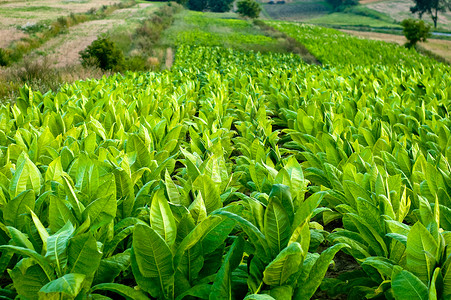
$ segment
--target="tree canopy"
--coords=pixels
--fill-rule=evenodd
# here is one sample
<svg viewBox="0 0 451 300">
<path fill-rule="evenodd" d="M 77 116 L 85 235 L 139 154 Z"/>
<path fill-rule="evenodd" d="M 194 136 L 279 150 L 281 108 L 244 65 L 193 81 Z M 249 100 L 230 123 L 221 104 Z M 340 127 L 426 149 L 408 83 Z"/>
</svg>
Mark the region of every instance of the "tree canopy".
<svg viewBox="0 0 451 300">
<path fill-rule="evenodd" d="M 420 18 L 422 18 L 422 17 L 425 13 L 430 15 L 433 21 L 435 29 L 436 27 L 437 29 L 438 16 L 438 12 L 449 10 L 451 10 L 451 0 L 414 0 L 415 5 L 410 8 L 411 12 L 415 14 L 416 13 L 418 13 Z"/>
<path fill-rule="evenodd" d="M 188 3 L 188 8 L 192 10 L 201 11 L 206 10 L 210 10 L 214 12 L 226 12 L 230 10 L 234 0 L 189 0 Z"/>
</svg>

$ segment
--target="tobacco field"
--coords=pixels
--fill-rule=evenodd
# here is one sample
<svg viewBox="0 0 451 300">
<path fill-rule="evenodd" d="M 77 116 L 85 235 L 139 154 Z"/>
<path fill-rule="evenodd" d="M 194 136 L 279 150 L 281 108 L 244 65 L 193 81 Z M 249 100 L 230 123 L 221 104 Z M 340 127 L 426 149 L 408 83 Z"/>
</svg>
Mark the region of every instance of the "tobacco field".
<svg viewBox="0 0 451 300">
<path fill-rule="evenodd" d="M 354 299 L 451 299 L 451 120 L 451 68 L 399 46 L 354 38 L 330 29 L 280 22 L 267 23 L 303 43 L 323 65 L 308 65 L 294 54 L 262 53 L 188 43 L 192 36 L 181 35 L 172 70 L 149 73 L 127 73 L 65 85 L 57 92 L 39 93 L 25 86 L 14 104 L 0 106 L 0 299 L 8 299 L 276 299 Z M 340 271 L 343 261 L 353 267 Z"/>
</svg>

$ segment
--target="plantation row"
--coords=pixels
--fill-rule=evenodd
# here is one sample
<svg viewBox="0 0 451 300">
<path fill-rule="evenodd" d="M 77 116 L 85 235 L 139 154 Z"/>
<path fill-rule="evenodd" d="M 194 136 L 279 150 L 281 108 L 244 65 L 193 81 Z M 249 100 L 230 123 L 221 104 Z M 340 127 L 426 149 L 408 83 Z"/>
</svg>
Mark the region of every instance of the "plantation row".
<svg viewBox="0 0 451 300">
<path fill-rule="evenodd" d="M 451 249 L 447 246 L 451 240 L 451 172 L 450 72 L 447 66 L 433 64 L 413 53 L 396 66 L 386 65 L 367 66 L 363 53 L 358 67 L 336 57 L 338 50 L 321 58 L 323 63 L 341 61 L 336 67 L 306 65 L 295 55 L 245 52 L 228 49 L 180 45 L 173 69 L 162 73 L 131 73 L 66 85 L 57 93 L 40 94 L 24 87 L 16 104 L 0 107 L 0 245 L 1 296 L 12 300 L 18 295 L 24 299 L 76 298 L 115 299 L 118 294 L 130 299 L 311 299 L 319 286 L 331 296 L 345 294 L 351 299 L 377 298 L 396 299 L 448 299 L 451 295 Z M 354 258 L 358 267 L 337 277 L 324 276 L 339 250 Z"/>
<path fill-rule="evenodd" d="M 290 35 L 306 46 L 310 52 L 324 64 L 340 65 L 344 64 L 358 66 L 383 65 L 400 65 L 415 66 L 418 70 L 424 67 L 428 68 L 438 62 L 434 60 L 418 54 L 414 49 L 407 49 L 396 44 L 358 38 L 333 29 L 310 25 L 284 22 L 267 22 L 275 28 Z M 329 50 L 334 48 L 334 52 Z"/>
</svg>

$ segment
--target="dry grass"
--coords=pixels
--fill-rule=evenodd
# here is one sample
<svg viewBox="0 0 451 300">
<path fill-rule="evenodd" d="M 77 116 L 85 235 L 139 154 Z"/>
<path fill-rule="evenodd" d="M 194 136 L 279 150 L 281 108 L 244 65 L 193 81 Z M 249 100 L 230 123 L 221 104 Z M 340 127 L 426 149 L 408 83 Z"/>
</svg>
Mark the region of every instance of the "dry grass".
<svg viewBox="0 0 451 300">
<path fill-rule="evenodd" d="M 0 29 L 5 29 L 11 26 L 22 26 L 28 23 L 36 23 L 40 21 L 57 19 L 59 17 L 68 15 L 72 13 L 83 13 L 88 11 L 91 9 L 97 9 L 105 5 L 111 5 L 122 2 L 119 0 L 101 0 L 79 1 L 43 0 L 45 1 L 34 0 L 29 1 L 9 1 L 0 3 Z"/>
<path fill-rule="evenodd" d="M 382 0 L 374 1 L 368 0 L 361 1 L 362 4 L 366 4 L 367 7 L 388 15 L 392 18 L 397 21 L 401 21 L 407 18 L 418 17 L 418 15 L 413 15 L 410 11 L 410 7 L 415 5 L 414 4 L 413 0 L 398 0 L 392 1 L 386 0 L 380 1 Z M 451 30 L 451 12 L 445 13 L 439 13 L 438 26 Z M 423 18 L 424 20 L 431 21 L 430 17 L 425 15 Z"/>
<path fill-rule="evenodd" d="M 451 41 L 448 40 L 430 39 L 424 43 L 418 43 L 421 47 L 443 58 L 448 62 L 451 63 Z M 389 34 L 380 33 L 372 32 L 368 32 L 345 30 L 341 30 L 341 31 L 363 38 L 377 40 L 399 44 L 404 45 L 407 41 L 404 36 Z"/>
<path fill-rule="evenodd" d="M 83 50 L 95 40 L 96 40 L 98 35 L 105 33 L 119 23 L 117 20 L 104 20 L 97 20 L 83 23 L 70 28 L 69 33 L 58 36 L 46 43 L 35 51 L 31 56 L 36 56 L 36 53 L 46 53 L 48 58 L 53 66 L 59 68 L 79 64 L 79 52 Z"/>
<path fill-rule="evenodd" d="M 16 41 L 21 39 L 27 36 L 28 35 L 14 28 L 9 28 L 11 29 L 0 29 L 0 48 L 4 48 L 9 46 L 13 41 Z"/>
</svg>

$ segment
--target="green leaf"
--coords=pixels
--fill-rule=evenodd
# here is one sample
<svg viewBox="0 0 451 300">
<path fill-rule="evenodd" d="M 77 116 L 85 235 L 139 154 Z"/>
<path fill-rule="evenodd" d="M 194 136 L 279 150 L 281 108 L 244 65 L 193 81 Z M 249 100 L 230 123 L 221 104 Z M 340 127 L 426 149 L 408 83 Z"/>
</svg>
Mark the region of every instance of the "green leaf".
<svg viewBox="0 0 451 300">
<path fill-rule="evenodd" d="M 13 227 L 7 226 L 8 231 L 15 245 L 21 247 L 27 248 L 34 251 L 35 250 L 32 243 L 29 241 L 27 236 L 26 235 L 15 228 Z"/>
<path fill-rule="evenodd" d="M 232 271 L 240 264 L 242 257 L 244 249 L 244 241 L 242 237 L 238 237 L 232 245 L 226 256 L 222 265 L 217 274 L 209 295 L 209 300 L 220 299 L 225 299 L 230 300 L 234 299 L 233 295 L 232 286 Z"/>
<path fill-rule="evenodd" d="M 299 271 L 299 269 L 303 262 L 305 254 L 300 244 L 296 242 L 294 242 L 280 252 L 277 256 L 266 268 L 263 274 L 264 275 L 263 280 L 267 285 L 274 286 L 281 286 L 285 285 L 291 276 Z"/>
<path fill-rule="evenodd" d="M 49 236 L 47 242 L 47 252 L 45 257 L 51 261 L 55 266 L 57 273 L 61 277 L 67 264 L 67 247 L 69 240 L 72 236 L 75 230 L 72 224 L 69 222 L 57 232 L 54 234 Z"/>
<path fill-rule="evenodd" d="M 451 256 L 448 256 L 442 268 L 443 284 L 443 295 L 446 297 L 444 298 L 451 296 Z"/>
<path fill-rule="evenodd" d="M 317 192 L 309 197 L 303 202 L 302 202 L 297 210 L 296 210 L 294 219 L 291 230 L 293 231 L 300 225 L 304 222 L 306 221 L 310 221 L 310 217 L 313 212 L 318 206 L 320 204 L 326 193 L 324 192 Z"/>
<path fill-rule="evenodd" d="M 99 187 L 99 190 L 105 190 L 101 197 L 91 202 L 85 209 L 82 214 L 83 220 L 85 220 L 89 217 L 91 220 L 91 228 L 94 229 L 98 228 L 112 221 L 116 217 L 117 207 L 116 194 L 116 190 L 114 185 L 114 181 L 107 181 Z"/>
<path fill-rule="evenodd" d="M 265 259 L 269 260 L 271 256 L 268 248 L 268 244 L 264 235 L 260 232 L 258 228 L 247 220 L 236 214 L 226 211 L 218 211 L 214 214 L 222 215 L 232 219 L 236 221 L 240 224 L 247 235 L 248 235 L 251 242 L 256 249 L 257 255 Z"/>
<path fill-rule="evenodd" d="M 244 300 L 277 300 L 269 295 L 261 294 L 252 294 L 245 297 Z"/>
<path fill-rule="evenodd" d="M 211 180 L 212 179 L 205 175 L 199 175 L 193 183 L 193 189 L 197 190 L 202 194 L 202 198 L 204 201 L 207 212 L 208 215 L 213 211 L 222 207 L 222 203 L 217 185 L 216 183 Z"/>
<path fill-rule="evenodd" d="M 336 253 L 343 248 L 351 248 L 345 244 L 339 243 L 323 251 L 312 267 L 308 277 L 305 281 L 299 283 L 294 293 L 293 299 L 298 300 L 310 299 L 313 295 L 321 283 L 328 268 Z"/>
<path fill-rule="evenodd" d="M 34 209 L 35 201 L 35 194 L 32 190 L 28 190 L 21 193 L 7 203 L 3 210 L 3 215 L 4 221 L 6 225 L 14 227 L 20 230 L 24 230 L 26 228 L 27 220 L 25 216 L 29 211 L 29 209 Z"/>
<path fill-rule="evenodd" d="M 46 229 L 41 222 L 34 212 L 30 209 L 30 214 L 31 212 L 32 219 L 39 234 L 43 243 L 43 251 L 46 252 L 47 250 L 47 242 L 49 235 Z"/>
<path fill-rule="evenodd" d="M 15 265 L 13 269 L 8 271 L 10 276 L 13 281 L 14 288 L 15 288 L 18 294 L 29 299 L 35 299 L 39 291 L 49 280 L 45 273 L 42 269 L 36 262 L 36 261 L 30 258 L 26 258 L 21 260 Z"/>
<path fill-rule="evenodd" d="M 188 296 L 196 297 L 202 299 L 208 299 L 212 286 L 211 284 L 207 284 L 203 283 L 205 284 L 200 284 L 196 285 L 185 292 L 177 296 L 176 300 L 181 300 Z"/>
<path fill-rule="evenodd" d="M 412 226 L 407 238 L 406 255 L 406 268 L 420 279 L 423 283 L 427 284 L 432 276 L 434 266 L 435 266 L 438 247 L 437 243 L 427 229 L 419 221 Z M 432 255 L 432 260 L 430 256 L 430 255 Z"/>
<path fill-rule="evenodd" d="M 131 248 L 128 249 L 121 253 L 119 253 L 110 257 L 102 259 L 96 273 L 94 282 L 97 283 L 113 282 L 116 277 L 122 272 L 130 268 L 131 260 L 130 258 L 131 254 Z"/>
<path fill-rule="evenodd" d="M 28 157 L 25 152 L 22 152 L 17 161 L 16 165 L 16 169 L 14 175 L 11 180 L 9 190 L 11 199 L 17 196 L 21 193 L 29 189 L 33 190 L 34 194 L 38 195 L 40 193 L 42 177 L 38 169 L 34 164 Z"/>
<path fill-rule="evenodd" d="M 116 197 L 119 199 L 123 199 L 121 206 L 122 210 L 121 211 L 121 217 L 123 218 L 130 217 L 132 213 L 133 208 L 135 199 L 134 190 L 134 186 L 131 177 L 125 170 L 121 169 L 115 169 L 113 173 L 114 173 L 116 186 Z"/>
<path fill-rule="evenodd" d="M 428 300 L 428 288 L 420 279 L 410 272 L 406 270 L 402 270 L 392 278 L 392 287 L 394 295 L 397 300 Z"/>
<path fill-rule="evenodd" d="M 8 250 L 20 255 L 34 259 L 39 265 L 45 273 L 45 274 L 49 280 L 53 280 L 55 278 L 54 269 L 45 258 L 36 252 L 32 250 L 26 248 L 8 245 L 2 245 L 4 246 L 0 246 L 0 249 L 3 249 Z"/>
<path fill-rule="evenodd" d="M 56 197 L 52 195 L 50 198 L 49 215 L 49 227 L 52 232 L 56 232 L 62 228 L 66 224 L 69 222 L 73 224 L 77 224 L 77 220 L 72 211 L 68 206 L 68 202 L 63 199 Z"/>
<path fill-rule="evenodd" d="M 69 273 L 73 273 L 84 274 L 88 278 L 93 277 L 99 266 L 102 255 L 101 251 L 98 248 L 97 242 L 92 233 L 88 232 L 74 237 L 69 240 L 69 244 L 67 250 L 68 261 L 67 265 L 67 269 Z"/>
<path fill-rule="evenodd" d="M 386 278 L 387 278 L 391 277 L 393 270 L 394 265 L 396 265 L 394 262 L 386 258 L 382 257 L 368 257 L 363 261 L 362 266 L 362 267 L 366 266 L 370 266 L 375 268 L 382 275 Z"/>
<path fill-rule="evenodd" d="M 126 298 L 126 299 L 135 300 L 147 300 L 151 299 L 147 297 L 142 291 L 136 290 L 134 288 L 120 284 L 114 283 L 104 283 L 93 286 L 91 289 L 91 292 L 98 290 L 101 290 L 113 292 L 118 294 Z"/>
<path fill-rule="evenodd" d="M 39 292 L 39 299 L 74 299 L 78 295 L 81 290 L 85 275 L 81 274 L 71 273 L 63 276 L 48 283 L 41 288 Z"/>
<path fill-rule="evenodd" d="M 154 195 L 152 201 L 150 212 L 150 224 L 152 228 L 155 232 L 159 234 L 169 247 L 173 246 L 175 241 L 177 233 L 177 229 L 174 217 L 164 194 L 164 189 L 159 189 Z"/>
<path fill-rule="evenodd" d="M 156 294 L 154 290 L 145 290 L 148 292 L 154 297 L 158 298 L 159 297 L 170 298 L 170 296 L 173 292 L 174 280 L 174 270 L 172 253 L 169 247 L 159 234 L 155 232 L 152 228 L 146 225 L 137 224 L 133 235 L 133 240 L 132 251 L 135 257 L 137 265 L 137 268 L 142 276 L 148 281 L 158 287 L 160 293 Z"/>
<path fill-rule="evenodd" d="M 291 226 L 288 214 L 283 207 L 280 202 L 274 199 L 271 199 L 267 207 L 265 212 L 264 225 L 264 231 L 265 237 L 272 252 L 274 257 L 279 253 L 287 246 L 290 238 L 291 232 Z"/>
</svg>

